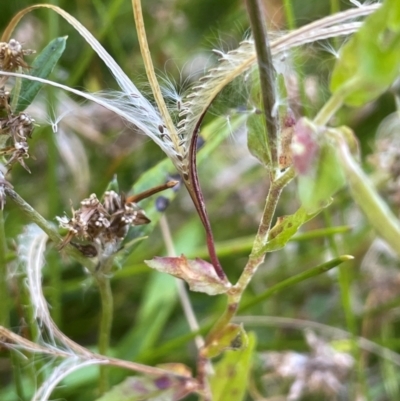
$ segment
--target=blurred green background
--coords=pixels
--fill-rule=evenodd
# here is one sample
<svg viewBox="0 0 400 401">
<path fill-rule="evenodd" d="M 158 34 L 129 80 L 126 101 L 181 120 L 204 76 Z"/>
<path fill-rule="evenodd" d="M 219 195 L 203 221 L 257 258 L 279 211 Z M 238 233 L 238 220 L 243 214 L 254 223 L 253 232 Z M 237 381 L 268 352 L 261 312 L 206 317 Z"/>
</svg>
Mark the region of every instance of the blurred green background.
<svg viewBox="0 0 400 401">
<path fill-rule="evenodd" d="M 302 283 L 245 312 L 249 315 L 281 316 L 316 321 L 367 337 L 395 351 L 400 347 L 395 309 L 400 300 L 395 284 L 398 279 L 397 262 L 377 240 L 345 189 L 341 190 L 328 210 L 303 227 L 303 234 L 335 226 L 348 227 L 345 233 L 334 236 L 300 237 L 283 250 L 269 255 L 247 291 L 244 301 L 249 300 L 277 282 L 319 264 L 338 253 L 355 255 L 355 259 L 340 270 Z M 164 158 L 162 151 L 152 142 L 117 117 L 77 98 L 69 98 L 58 91 L 45 89 L 30 110 L 38 124 L 30 145 L 32 158 L 26 161 L 33 173 L 28 173 L 19 166 L 13 168 L 10 180 L 18 193 L 49 220 L 53 221 L 92 193 L 101 195 L 115 174 L 121 187 L 126 194 L 142 174 Z M 247 258 L 263 207 L 268 187 L 267 172 L 248 154 L 244 127 L 229 130 L 229 122 L 247 107 L 245 94 L 236 83 L 220 95 L 203 125 L 224 117 L 228 137 L 198 168 L 221 262 L 232 282 L 238 278 Z M 178 300 L 174 281 L 147 268 L 143 261 L 166 253 L 160 230 L 156 228 L 149 238 L 140 245 L 113 278 L 114 310 L 111 354 L 144 363 L 182 362 L 191 366 L 195 364 L 196 351 L 192 341 L 184 338 L 189 329 Z M 156 70 L 167 86 L 173 84 L 178 92 L 184 92 L 217 58 L 211 49 L 232 50 L 250 34 L 243 0 L 143 0 L 143 7 L 148 38 Z M 84 346 L 96 347 L 100 308 L 98 292 L 81 267 L 49 247 L 44 285 L 55 320 L 66 335 Z M 118 89 L 106 68 L 85 42 L 66 22 L 50 10 L 36 10 L 19 24 L 16 36 L 26 47 L 40 51 L 53 37 L 68 35 L 67 48 L 52 76 L 54 80 L 91 91 Z M 53 3 L 68 11 L 93 33 L 140 89 L 149 94 L 137 41 L 130 2 L 126 0 L 66 0 Z M 328 43 L 314 44 L 301 48 L 286 57 L 293 84 L 288 90 L 296 115 L 314 115 L 328 97 L 329 74 L 334 62 L 332 51 L 340 48 L 341 40 L 333 40 Z M 380 172 L 366 158 L 377 150 L 375 135 L 380 122 L 396 109 L 393 94 L 388 94 L 360 110 L 342 109 L 334 123 L 350 125 L 359 137 L 365 169 L 378 176 Z M 192 257 L 207 258 L 202 227 L 188 196 L 183 187 L 166 213 L 177 252 Z M 353 383 L 364 383 L 364 394 L 374 400 L 400 400 L 400 393 L 396 376 L 398 368 L 375 357 L 355 371 Z M 252 327 L 258 335 L 258 351 L 308 350 L 301 331 L 296 328 Z M 74 401 L 95 399 L 96 369 L 88 368 L 71 377 L 67 386 L 56 391 L 54 397 Z M 299 26 L 349 6 L 339 1 L 312 1 L 292 0 L 295 25 Z M 225 303 L 224 298 L 190 293 L 192 304 L 201 326 L 211 323 L 221 314 Z M 5 225 L 10 252 L 15 251 L 15 239 L 22 231 L 26 220 L 12 203 L 8 202 L 5 211 Z M 13 303 L 11 327 L 23 327 L 23 283 L 16 275 L 9 280 Z M 287 10 L 280 0 L 265 0 L 271 30 L 282 31 L 287 29 Z M 14 401 L 10 360 L 4 351 L 0 356 L 0 399 Z M 15 13 L 36 2 L 15 0 L 1 3 L 0 27 L 4 28 Z M 292 214 L 298 206 L 294 182 L 284 192 L 277 215 Z M 113 370 L 113 381 L 117 382 L 128 373 Z M 299 81 L 304 85 L 306 105 L 299 94 Z M 62 116 L 57 132 L 53 132 L 51 123 Z M 254 372 L 254 381 L 261 381 L 261 373 Z M 392 199 L 381 185 L 388 201 Z M 380 319 L 374 321 L 378 308 Z"/>
</svg>

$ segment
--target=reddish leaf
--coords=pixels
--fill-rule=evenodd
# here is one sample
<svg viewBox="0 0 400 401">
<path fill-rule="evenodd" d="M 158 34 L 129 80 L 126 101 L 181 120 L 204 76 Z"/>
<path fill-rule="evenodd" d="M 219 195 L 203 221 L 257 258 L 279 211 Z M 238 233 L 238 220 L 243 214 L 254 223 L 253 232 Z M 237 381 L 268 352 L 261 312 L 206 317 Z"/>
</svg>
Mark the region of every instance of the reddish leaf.
<svg viewBox="0 0 400 401">
<path fill-rule="evenodd" d="M 170 274 L 187 282 L 192 291 L 207 293 L 209 295 L 214 295 L 226 293 L 232 285 L 225 279 L 220 279 L 216 273 L 213 265 L 201 259 L 189 260 L 183 255 L 180 257 L 155 257 L 154 259 L 144 262 L 150 267 L 164 273 Z"/>
</svg>

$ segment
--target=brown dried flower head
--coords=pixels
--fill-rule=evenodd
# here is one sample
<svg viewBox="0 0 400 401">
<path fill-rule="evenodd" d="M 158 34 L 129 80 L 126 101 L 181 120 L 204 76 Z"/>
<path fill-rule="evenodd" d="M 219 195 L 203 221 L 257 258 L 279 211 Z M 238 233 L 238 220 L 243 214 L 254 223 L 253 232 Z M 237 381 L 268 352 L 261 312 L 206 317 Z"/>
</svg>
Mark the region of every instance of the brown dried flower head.
<svg viewBox="0 0 400 401">
<path fill-rule="evenodd" d="M 60 246 L 60 250 L 75 238 L 81 241 L 89 242 L 91 246 L 87 249 L 91 252 L 86 256 L 95 256 L 95 252 L 93 246 L 99 251 L 103 250 L 109 245 L 118 244 L 123 240 L 127 233 L 130 226 L 146 224 L 151 223 L 144 211 L 138 207 L 136 203 L 126 201 L 124 196 L 118 194 L 114 191 L 107 191 L 104 196 L 103 202 L 100 202 L 95 194 L 90 195 L 90 197 L 81 201 L 81 207 L 76 211 L 72 209 L 72 218 L 65 217 L 56 217 L 61 227 L 69 231 Z M 83 247 L 77 246 L 78 249 L 86 249 L 87 245 Z"/>
<path fill-rule="evenodd" d="M 0 138 L 3 136 L 0 147 L 0 155 L 10 156 L 6 164 L 11 168 L 14 163 L 18 162 L 29 172 L 30 172 L 29 168 L 25 165 L 24 159 L 29 158 L 29 148 L 27 140 L 31 138 L 34 127 L 34 122 L 35 120 L 25 113 L 22 112 L 17 115 L 10 114 L 4 118 L 0 118 Z M 11 144 L 7 146 L 8 142 L 12 142 Z M 1 99 L 1 92 L 0 97 Z"/>
<path fill-rule="evenodd" d="M 12 39 L 8 42 L 0 42 L 0 69 L 4 71 L 15 71 L 20 67 L 25 68 L 29 68 L 29 65 L 24 61 L 24 56 L 29 55 L 35 53 L 35 51 L 30 49 L 23 49 L 21 44 L 14 39 Z"/>
</svg>

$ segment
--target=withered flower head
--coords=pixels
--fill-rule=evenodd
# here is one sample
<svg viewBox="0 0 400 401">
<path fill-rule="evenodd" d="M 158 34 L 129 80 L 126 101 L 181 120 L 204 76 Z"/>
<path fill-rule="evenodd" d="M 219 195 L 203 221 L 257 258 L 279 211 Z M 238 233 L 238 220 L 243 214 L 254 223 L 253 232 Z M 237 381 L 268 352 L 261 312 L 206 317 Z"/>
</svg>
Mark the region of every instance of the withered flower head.
<svg viewBox="0 0 400 401">
<path fill-rule="evenodd" d="M 14 163 L 18 162 L 29 172 L 30 172 L 29 168 L 25 165 L 24 159 L 29 158 L 29 147 L 27 141 L 32 135 L 35 120 L 25 113 L 21 113 L 16 116 L 9 114 L 7 117 L 0 119 L 0 135 L 5 136 L 2 144 L 7 144 L 7 142 L 12 141 L 12 145 L 0 148 L 0 155 L 6 155 L 10 157 L 7 163 L 11 168 Z M 0 94 L 0 100 L 1 98 L 1 92 Z"/>
<path fill-rule="evenodd" d="M 79 240 L 88 242 L 93 245 L 100 251 L 106 249 L 109 245 L 118 244 L 123 240 L 127 233 L 130 226 L 148 224 L 150 221 L 146 216 L 144 211 L 138 207 L 136 203 L 130 202 L 126 202 L 125 197 L 120 195 L 113 191 L 106 191 L 103 202 L 100 202 L 94 193 L 88 198 L 81 201 L 81 207 L 77 210 L 72 210 L 72 219 L 65 217 L 56 217 L 61 227 L 70 231 L 61 243 L 60 250 L 75 238 Z M 92 246 L 90 252 L 91 256 L 94 254 Z M 78 249 L 82 248 L 82 245 L 77 245 Z"/>
<path fill-rule="evenodd" d="M 14 39 L 12 39 L 8 42 L 0 42 L 0 69 L 4 71 L 15 71 L 18 67 L 29 68 L 29 65 L 24 61 L 24 56 L 29 55 L 36 52 L 34 50 L 28 49 L 23 49 L 21 44 Z"/>
</svg>

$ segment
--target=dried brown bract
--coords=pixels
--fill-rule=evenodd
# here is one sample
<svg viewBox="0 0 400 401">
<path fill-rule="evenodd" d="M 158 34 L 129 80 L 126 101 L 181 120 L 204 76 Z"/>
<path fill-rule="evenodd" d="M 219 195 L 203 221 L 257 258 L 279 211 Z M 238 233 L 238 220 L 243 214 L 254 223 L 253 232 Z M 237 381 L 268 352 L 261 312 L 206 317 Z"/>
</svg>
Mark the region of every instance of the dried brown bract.
<svg viewBox="0 0 400 401">
<path fill-rule="evenodd" d="M 125 237 L 130 226 L 141 225 L 151 223 L 144 211 L 138 207 L 136 203 L 126 201 L 124 196 L 118 194 L 114 191 L 107 191 L 104 196 L 103 202 L 100 202 L 94 193 L 88 198 L 81 201 L 81 207 L 77 210 L 72 210 L 72 218 L 65 217 L 56 217 L 61 227 L 68 230 L 69 232 L 60 245 L 60 250 L 75 238 L 81 241 L 89 242 L 89 244 L 82 245 L 78 244 L 72 244 L 86 255 L 91 257 L 95 256 L 111 245 L 118 245 Z"/>
<path fill-rule="evenodd" d="M 21 44 L 14 39 L 12 39 L 8 42 L 0 42 L 0 69 L 4 71 L 15 71 L 20 67 L 25 68 L 29 68 L 29 65 L 24 61 L 24 56 L 29 55 L 35 53 L 35 51 L 30 49 L 23 49 Z"/>
<path fill-rule="evenodd" d="M 29 173 L 30 171 L 23 159 L 29 158 L 29 148 L 27 140 L 31 138 L 34 127 L 34 119 L 24 112 L 17 115 L 9 114 L 7 117 L 0 119 L 0 137 L 1 141 L 0 150 L 0 155 L 10 156 L 6 165 L 8 165 L 10 170 L 14 162 L 19 162 Z M 10 146 L 7 142 L 11 142 Z M 0 97 L 1 99 L 1 92 Z"/>
</svg>

